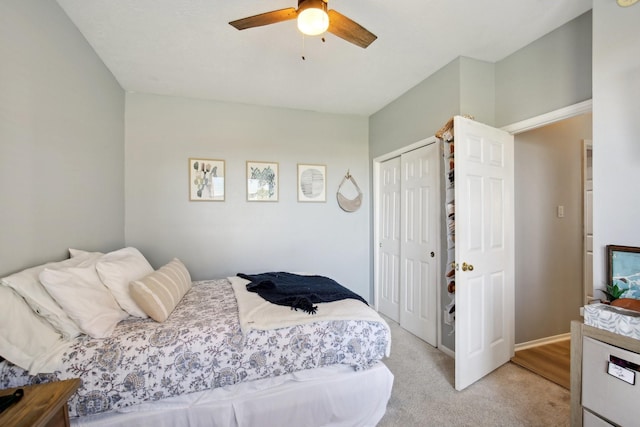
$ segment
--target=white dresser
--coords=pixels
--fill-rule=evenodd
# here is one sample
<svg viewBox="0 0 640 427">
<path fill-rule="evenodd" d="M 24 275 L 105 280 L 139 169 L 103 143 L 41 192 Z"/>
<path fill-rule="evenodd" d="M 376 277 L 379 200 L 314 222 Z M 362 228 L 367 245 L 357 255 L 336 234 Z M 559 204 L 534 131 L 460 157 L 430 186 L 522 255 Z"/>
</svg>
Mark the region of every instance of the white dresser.
<svg viewBox="0 0 640 427">
<path fill-rule="evenodd" d="M 571 326 L 571 425 L 575 427 L 582 426 L 635 426 L 640 424 L 640 340 L 622 335 L 574 321 Z"/>
</svg>

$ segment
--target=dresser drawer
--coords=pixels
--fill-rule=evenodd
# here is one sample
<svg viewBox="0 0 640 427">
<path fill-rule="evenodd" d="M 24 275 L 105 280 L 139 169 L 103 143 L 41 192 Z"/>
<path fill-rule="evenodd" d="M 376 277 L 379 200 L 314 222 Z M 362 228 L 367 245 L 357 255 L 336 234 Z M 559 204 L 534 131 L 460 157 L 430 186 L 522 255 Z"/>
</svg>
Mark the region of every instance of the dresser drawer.
<svg viewBox="0 0 640 427">
<path fill-rule="evenodd" d="M 604 420 L 588 411 L 583 409 L 583 427 L 612 427 L 613 425 Z"/>
<path fill-rule="evenodd" d="M 625 370 L 616 369 L 617 372 L 622 372 L 627 380 L 636 382 L 631 384 L 609 374 L 609 361 L 618 359 L 617 365 L 635 365 L 635 369 L 640 365 L 640 354 L 628 351 L 585 337 L 583 341 L 582 390 L 582 406 L 614 423 L 625 426 L 636 424 L 640 418 L 640 374 L 637 370 Z"/>
</svg>

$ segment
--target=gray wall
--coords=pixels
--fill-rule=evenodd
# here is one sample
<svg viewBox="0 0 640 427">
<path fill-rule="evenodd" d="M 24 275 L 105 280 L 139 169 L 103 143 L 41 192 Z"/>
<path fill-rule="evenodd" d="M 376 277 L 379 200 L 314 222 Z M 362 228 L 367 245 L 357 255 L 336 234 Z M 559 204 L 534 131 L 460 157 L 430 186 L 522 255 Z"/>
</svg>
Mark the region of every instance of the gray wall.
<svg viewBox="0 0 640 427">
<path fill-rule="evenodd" d="M 521 343 L 568 332 L 570 321 L 579 319 L 579 308 L 583 303 L 582 291 L 583 245 L 582 222 L 582 139 L 592 139 L 592 114 L 585 114 L 516 135 L 515 142 L 515 209 L 516 242 L 515 343 Z M 558 205 L 564 206 L 565 216 L 558 219 L 557 210 Z"/>
<path fill-rule="evenodd" d="M 588 12 L 495 64 L 488 64 L 468 58 L 459 58 L 431 76 L 390 104 L 370 117 L 370 156 L 374 158 L 433 135 L 453 114 L 471 114 L 478 120 L 494 126 L 502 126 L 526 119 L 583 101 L 591 97 L 591 12 Z M 519 335 L 542 337 L 559 333 L 556 327 L 547 331 L 536 330 L 528 331 L 526 327 Z M 454 337 L 449 335 L 450 327 L 442 324 L 442 344 L 454 350 Z M 553 313 L 549 317 L 558 319 L 567 333 L 569 326 L 563 319 L 574 314 L 563 308 L 562 314 Z M 541 305 L 530 309 L 541 312 L 549 307 Z M 447 303 L 447 294 L 443 291 L 443 302 Z M 517 317 L 521 308 L 516 308 Z"/>
<path fill-rule="evenodd" d="M 369 118 L 370 158 L 372 159 L 432 136 L 455 114 L 471 114 L 478 120 L 488 124 L 494 124 L 494 65 L 489 63 L 469 58 L 459 57 L 417 85 Z"/>
<path fill-rule="evenodd" d="M 220 278 L 242 272 L 250 273 L 275 270 L 312 272 L 329 276 L 366 298 L 370 298 L 368 144 L 367 117 L 324 114 L 294 110 L 138 94 L 126 94 L 126 244 L 139 247 L 156 269 L 174 256 L 183 259 L 194 279 Z M 226 202 L 189 202 L 188 197 L 188 160 L 191 156 L 226 160 Z M 246 202 L 246 160 L 279 162 L 280 184 L 279 202 Z M 327 203 L 297 203 L 297 163 L 315 163 L 328 165 Z M 365 196 L 363 207 L 355 213 L 346 213 L 339 208 L 335 199 L 336 190 L 347 170 L 356 178 Z"/>
<path fill-rule="evenodd" d="M 640 27 L 640 5 L 624 8 L 618 7 L 615 2 L 604 0 L 594 0 L 593 15 L 593 141 L 594 148 L 593 161 L 594 189 L 594 281 L 597 288 L 604 288 L 606 271 L 605 262 L 606 254 L 605 247 L 610 244 L 640 246 L 640 199 L 638 188 L 640 177 Z"/>
<path fill-rule="evenodd" d="M 120 247 L 124 242 L 124 160 L 123 156 L 124 126 L 124 92 L 78 31 L 55 2 L 46 0 L 3 0 L 0 4 L 0 197 L 2 204 L 0 211 L 0 276 L 42 262 L 69 257 L 66 248 L 106 249 Z"/>
<path fill-rule="evenodd" d="M 431 136 L 452 116 L 459 113 L 460 73 L 460 60 L 457 59 L 441 69 L 392 102 L 369 118 L 369 149 L 371 159 L 375 158 Z"/>
<path fill-rule="evenodd" d="M 496 127 L 504 126 L 583 101 L 590 99 L 592 95 L 591 88 L 592 13 L 589 11 L 496 63 L 495 73 L 496 85 Z"/>
</svg>

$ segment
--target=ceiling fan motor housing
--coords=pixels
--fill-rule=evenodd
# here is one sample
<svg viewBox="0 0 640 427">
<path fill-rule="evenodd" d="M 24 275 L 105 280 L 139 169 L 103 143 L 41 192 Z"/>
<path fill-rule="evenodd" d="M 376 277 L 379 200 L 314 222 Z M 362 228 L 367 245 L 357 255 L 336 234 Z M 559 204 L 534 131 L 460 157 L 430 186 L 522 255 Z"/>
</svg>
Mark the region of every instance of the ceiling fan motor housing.
<svg viewBox="0 0 640 427">
<path fill-rule="evenodd" d="M 327 2 L 324 0 L 298 0 L 298 6 L 297 13 L 299 14 L 304 10 L 310 8 L 320 9 L 324 11 L 325 12 L 327 12 Z"/>
</svg>

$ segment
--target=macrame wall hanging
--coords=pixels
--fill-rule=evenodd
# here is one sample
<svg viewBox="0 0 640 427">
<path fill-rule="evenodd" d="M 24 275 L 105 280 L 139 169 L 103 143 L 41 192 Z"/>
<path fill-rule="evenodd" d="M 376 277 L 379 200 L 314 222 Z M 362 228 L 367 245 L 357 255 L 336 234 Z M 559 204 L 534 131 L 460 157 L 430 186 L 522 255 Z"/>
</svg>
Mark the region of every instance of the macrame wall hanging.
<svg viewBox="0 0 640 427">
<path fill-rule="evenodd" d="M 338 204 L 344 211 L 349 212 L 355 212 L 361 207 L 362 203 L 363 194 L 357 183 L 349 171 L 348 171 L 341 182 L 338 188 L 337 193 L 337 198 Z M 345 184 L 348 179 L 355 187 L 357 191 L 358 195 L 353 199 L 349 199 L 342 194 L 341 193 L 341 187 Z"/>
</svg>

